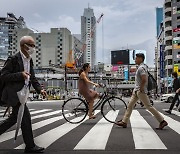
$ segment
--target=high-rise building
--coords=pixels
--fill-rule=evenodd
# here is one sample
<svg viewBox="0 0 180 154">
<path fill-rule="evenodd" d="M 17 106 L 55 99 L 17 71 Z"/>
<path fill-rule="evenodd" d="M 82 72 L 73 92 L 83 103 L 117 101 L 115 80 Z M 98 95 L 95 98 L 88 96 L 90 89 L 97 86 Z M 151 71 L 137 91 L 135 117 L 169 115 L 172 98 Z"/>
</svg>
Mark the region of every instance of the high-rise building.
<svg viewBox="0 0 180 154">
<path fill-rule="evenodd" d="M 173 61 L 173 65 L 174 63 L 173 70 L 179 73 L 178 74 L 180 77 L 180 0 L 173 0 L 172 3 L 172 22 L 173 36 L 172 34 L 173 38 L 173 55 L 172 53 Z"/>
<path fill-rule="evenodd" d="M 177 71 L 180 77 L 180 0 L 165 0 L 164 7 L 164 29 L 165 37 L 164 35 L 165 41 L 165 63 L 165 76 L 170 78 L 172 71 Z"/>
<path fill-rule="evenodd" d="M 162 78 L 164 78 L 164 50 L 164 32 L 163 15 L 163 8 L 156 8 L 156 25 L 157 37 L 156 35 L 157 39 L 157 45 L 155 51 L 155 77 L 157 81 L 158 87 L 160 86 L 160 82 Z"/>
<path fill-rule="evenodd" d="M 164 7 L 164 26 L 165 42 L 165 49 L 164 53 L 165 57 L 165 77 L 170 77 L 172 73 L 173 67 L 172 46 L 172 0 L 165 0 Z"/>
<path fill-rule="evenodd" d="M 86 44 L 85 53 L 84 51 L 83 59 L 84 57 L 83 62 L 86 63 L 90 63 L 91 66 L 95 66 L 94 65 L 96 61 L 96 25 L 95 27 L 96 21 L 96 17 L 94 15 L 93 9 L 88 7 L 84 9 L 84 13 L 82 17 L 81 15 L 81 39 L 84 44 Z"/>
<path fill-rule="evenodd" d="M 64 66 L 67 62 L 68 60 L 73 61 L 74 57 L 74 53 L 79 51 L 82 47 L 82 42 L 75 37 L 76 36 L 71 35 L 71 32 L 66 28 L 51 28 L 51 29 L 50 33 L 42 33 L 38 32 L 34 33 L 35 32 L 27 28 L 23 29 L 17 29 L 15 33 L 14 34 L 13 43 L 14 53 L 20 50 L 19 42 L 21 37 L 27 35 L 31 36 L 34 38 L 36 45 L 36 52 L 32 56 L 34 62 L 34 66 L 38 68 L 50 66 L 48 65 L 51 64 L 57 66 Z"/>
<path fill-rule="evenodd" d="M 10 55 L 12 55 L 12 51 L 14 50 L 12 47 L 13 44 L 12 43 L 13 39 L 12 41 L 13 34 L 15 29 L 24 28 L 26 27 L 25 23 L 24 18 L 20 16 L 19 18 L 15 18 L 17 17 L 12 13 L 7 13 L 7 17 L 0 17 L 0 58 L 5 59 Z"/>
<path fill-rule="evenodd" d="M 163 22 L 163 8 L 162 7 L 160 8 L 156 8 L 156 30 L 157 35 L 158 37 L 160 31 L 162 20 Z"/>
</svg>

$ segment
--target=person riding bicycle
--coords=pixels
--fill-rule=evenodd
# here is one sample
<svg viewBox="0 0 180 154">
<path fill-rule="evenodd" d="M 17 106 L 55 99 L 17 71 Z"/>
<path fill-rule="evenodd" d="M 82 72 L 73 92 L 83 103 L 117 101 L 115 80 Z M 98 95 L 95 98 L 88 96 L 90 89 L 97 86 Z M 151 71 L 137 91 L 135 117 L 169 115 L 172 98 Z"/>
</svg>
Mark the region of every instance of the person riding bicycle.
<svg viewBox="0 0 180 154">
<path fill-rule="evenodd" d="M 95 115 L 94 116 L 92 112 L 93 108 L 94 100 L 99 97 L 99 94 L 97 92 L 92 90 L 91 88 L 90 90 L 90 85 L 96 85 L 94 86 L 99 87 L 99 84 L 93 82 L 89 80 L 88 75 L 89 70 L 90 72 L 90 65 L 89 63 L 85 63 L 82 68 L 79 72 L 79 79 L 78 83 L 79 93 L 85 98 L 88 103 L 89 107 L 89 111 L 88 116 L 89 114 L 89 119 L 93 119 L 96 118 Z"/>
</svg>

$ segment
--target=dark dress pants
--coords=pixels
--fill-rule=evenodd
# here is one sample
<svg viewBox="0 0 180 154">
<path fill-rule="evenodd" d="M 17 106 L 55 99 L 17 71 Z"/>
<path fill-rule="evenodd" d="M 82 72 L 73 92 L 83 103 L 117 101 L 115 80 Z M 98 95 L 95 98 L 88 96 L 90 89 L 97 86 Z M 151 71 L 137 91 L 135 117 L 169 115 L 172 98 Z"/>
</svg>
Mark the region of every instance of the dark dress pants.
<svg viewBox="0 0 180 154">
<path fill-rule="evenodd" d="M 33 136 L 32 130 L 31 119 L 30 113 L 27 106 L 25 104 L 24 113 L 22 120 L 21 126 L 22 134 L 26 148 L 30 148 L 35 146 Z M 20 103 L 17 103 L 19 104 L 13 107 L 12 108 L 12 114 L 8 117 L 10 118 L 8 118 L 1 123 L 0 124 L 0 135 L 2 134 L 15 124 L 16 124 L 17 120 L 18 111 L 20 106 Z"/>
<path fill-rule="evenodd" d="M 178 100 L 178 102 L 176 106 L 180 105 L 179 104 L 179 93 L 176 93 L 170 106 L 169 110 L 171 111 L 173 108 L 177 100 Z"/>
</svg>

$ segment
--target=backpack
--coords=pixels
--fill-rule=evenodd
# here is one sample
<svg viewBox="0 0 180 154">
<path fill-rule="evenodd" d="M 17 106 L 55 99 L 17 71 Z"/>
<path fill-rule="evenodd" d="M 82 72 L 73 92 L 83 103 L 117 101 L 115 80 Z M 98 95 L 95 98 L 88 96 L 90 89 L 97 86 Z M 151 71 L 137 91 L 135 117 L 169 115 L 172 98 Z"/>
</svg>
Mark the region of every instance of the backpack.
<svg viewBox="0 0 180 154">
<path fill-rule="evenodd" d="M 148 83 L 147 90 L 149 91 L 153 90 L 157 88 L 157 83 L 153 76 L 150 74 L 148 70 L 147 69 L 148 77 Z M 143 69 L 146 71 L 144 67 Z"/>
</svg>

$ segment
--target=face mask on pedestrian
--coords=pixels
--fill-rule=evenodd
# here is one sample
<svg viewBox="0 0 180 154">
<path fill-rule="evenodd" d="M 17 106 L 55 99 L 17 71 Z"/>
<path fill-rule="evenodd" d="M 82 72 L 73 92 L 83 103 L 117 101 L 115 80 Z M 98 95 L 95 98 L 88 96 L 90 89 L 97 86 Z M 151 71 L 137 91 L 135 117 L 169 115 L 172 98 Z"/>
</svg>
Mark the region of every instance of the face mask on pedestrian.
<svg viewBox="0 0 180 154">
<path fill-rule="evenodd" d="M 25 44 L 29 49 L 27 51 L 28 54 L 31 55 L 35 52 L 35 47 L 32 47 Z"/>
</svg>

